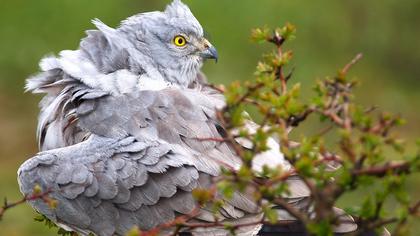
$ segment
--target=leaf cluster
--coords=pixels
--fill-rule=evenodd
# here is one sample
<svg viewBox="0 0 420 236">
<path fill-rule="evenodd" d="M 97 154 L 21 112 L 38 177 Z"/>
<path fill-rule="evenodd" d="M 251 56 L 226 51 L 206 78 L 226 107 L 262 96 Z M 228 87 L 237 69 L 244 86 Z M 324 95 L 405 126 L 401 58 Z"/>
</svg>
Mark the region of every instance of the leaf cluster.
<svg viewBox="0 0 420 236">
<path fill-rule="evenodd" d="M 228 131 L 224 141 L 235 147 L 236 154 L 243 159 L 243 166 L 238 170 L 226 170 L 223 180 L 217 187 L 229 197 L 234 191 L 248 190 L 252 186 L 256 202 L 260 203 L 267 219 L 274 225 L 277 220 L 277 216 L 270 206 L 279 205 L 304 224 L 310 235 L 332 235 L 333 226 L 341 223 L 334 211 L 334 207 L 343 196 L 356 190 L 371 186 L 371 192 L 359 197 L 366 199 L 359 205 L 357 203 L 345 210 L 355 217 L 358 228 L 357 234 L 383 230 L 384 226 L 394 223 L 398 224 L 393 235 L 403 234 L 407 220 L 411 216 L 418 216 L 419 203 L 411 202 L 405 183 L 407 176 L 419 171 L 420 156 L 406 154 L 404 142 L 395 135 L 394 129 L 404 124 L 404 120 L 398 116 L 383 112 L 377 112 L 375 108 L 367 108 L 355 103 L 353 92 L 358 83 L 348 77 L 349 70 L 361 59 L 362 55 L 358 55 L 334 76 L 317 81 L 313 89 L 315 95 L 307 102 L 300 97 L 301 84 L 290 84 L 294 69 L 289 69 L 293 55 L 292 51 L 284 49 L 284 44 L 294 38 L 296 30 L 292 24 L 272 30 L 267 27 L 252 30 L 252 38 L 255 42 L 272 44 L 275 50 L 263 56 L 256 68 L 255 81 L 235 82 L 228 86 L 225 92 L 227 106 L 219 112 L 219 118 Z M 252 160 L 259 154 L 269 149 L 268 140 L 273 136 L 279 138 L 281 145 L 281 151 L 292 166 L 292 170 L 264 167 L 262 172 L 255 172 L 252 168 Z M 311 204 L 313 211 L 294 209 L 286 203 L 284 197 L 289 188 L 283 181 L 292 175 L 299 175 L 311 192 Z M 308 135 L 298 140 L 291 140 L 289 133 L 304 122 L 308 122 L 310 116 L 316 116 L 326 128 L 322 129 L 315 135 Z M 247 110 L 256 110 L 261 120 L 254 129 L 250 128 L 251 118 Z M 325 137 L 328 132 L 333 133 L 336 138 L 333 150 L 329 150 Z M 394 199 L 396 203 L 395 212 L 387 212 L 384 206 Z M 238 144 L 239 140 L 251 143 L 251 148 Z M 400 161 L 394 161 L 396 154 Z"/>
</svg>

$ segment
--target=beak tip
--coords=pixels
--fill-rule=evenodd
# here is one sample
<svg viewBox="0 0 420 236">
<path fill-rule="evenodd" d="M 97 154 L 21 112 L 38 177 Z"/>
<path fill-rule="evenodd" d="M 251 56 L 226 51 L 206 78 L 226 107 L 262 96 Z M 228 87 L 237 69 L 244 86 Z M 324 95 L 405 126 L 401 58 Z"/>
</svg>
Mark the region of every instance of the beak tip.
<svg viewBox="0 0 420 236">
<path fill-rule="evenodd" d="M 216 48 L 212 46 L 213 47 L 211 47 L 208 49 L 211 55 L 212 59 L 215 59 L 216 64 L 217 63 L 219 58 L 218 52 Z"/>
<path fill-rule="evenodd" d="M 216 48 L 212 46 L 208 48 L 203 52 L 202 51 L 201 56 L 205 59 L 214 59 L 217 64 L 219 57 L 219 56 Z"/>
</svg>

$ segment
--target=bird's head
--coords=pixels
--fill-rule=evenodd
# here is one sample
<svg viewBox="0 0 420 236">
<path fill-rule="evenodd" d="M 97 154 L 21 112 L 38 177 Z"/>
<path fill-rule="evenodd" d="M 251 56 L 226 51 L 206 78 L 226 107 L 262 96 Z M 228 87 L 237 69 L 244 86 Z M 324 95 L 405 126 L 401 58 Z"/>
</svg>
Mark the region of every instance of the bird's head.
<svg viewBox="0 0 420 236">
<path fill-rule="evenodd" d="M 162 75 L 164 79 L 181 85 L 187 85 L 195 79 L 205 59 L 218 59 L 217 49 L 205 38 L 203 28 L 187 6 L 179 0 L 175 0 L 162 12 L 153 12 L 143 13 L 130 17 L 122 22 L 120 27 L 113 29 L 100 22 L 95 23 L 101 32 L 105 34 L 107 40 L 111 44 L 113 49 L 111 53 L 115 56 L 124 51 L 127 58 L 126 60 L 117 59 L 113 61 L 126 61 L 130 64 L 128 68 L 147 72 L 153 70 L 157 71 Z"/>
</svg>

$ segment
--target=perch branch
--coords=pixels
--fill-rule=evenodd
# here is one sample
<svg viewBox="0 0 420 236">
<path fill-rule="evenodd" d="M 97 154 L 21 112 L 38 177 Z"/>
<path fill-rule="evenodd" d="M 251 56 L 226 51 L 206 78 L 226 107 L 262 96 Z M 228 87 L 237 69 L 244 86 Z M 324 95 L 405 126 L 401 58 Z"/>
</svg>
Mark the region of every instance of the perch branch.
<svg viewBox="0 0 420 236">
<path fill-rule="evenodd" d="M 52 192 L 49 190 L 47 191 L 43 193 L 35 193 L 26 196 L 20 200 L 15 202 L 8 202 L 6 198 L 4 201 L 4 202 L 3 206 L 0 209 L 0 221 L 1 221 L 6 211 L 8 210 L 24 203 L 27 201 L 32 201 L 41 199 L 45 202 L 50 202 L 53 200 L 47 196 Z"/>
</svg>

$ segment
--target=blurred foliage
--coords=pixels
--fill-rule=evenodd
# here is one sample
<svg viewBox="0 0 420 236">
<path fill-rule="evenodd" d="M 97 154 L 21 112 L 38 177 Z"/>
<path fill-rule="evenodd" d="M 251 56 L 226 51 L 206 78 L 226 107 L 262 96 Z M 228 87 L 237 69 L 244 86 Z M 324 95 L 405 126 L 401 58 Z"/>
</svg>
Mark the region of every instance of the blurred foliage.
<svg viewBox="0 0 420 236">
<path fill-rule="evenodd" d="M 314 79 L 331 73 L 357 53 L 363 52 L 364 60 L 351 72 L 361 78 L 362 85 L 356 93 L 357 100 L 362 104 L 379 106 L 384 110 L 400 113 L 407 121 L 407 125 L 400 130 L 405 137 L 418 136 L 420 129 L 420 115 L 415 108 L 419 107 L 420 94 L 418 92 L 420 70 L 417 64 L 420 60 L 420 29 L 418 25 L 419 19 L 420 1 L 414 0 L 396 1 L 392 0 L 374 1 L 355 0 L 349 1 L 322 0 L 318 1 L 288 0 L 246 0 L 236 1 L 214 0 L 185 0 L 210 35 L 210 40 L 220 51 L 220 60 L 218 64 L 207 64 L 204 69 L 210 80 L 215 83 L 225 83 L 235 80 L 252 79 L 256 64 L 265 47 L 256 47 L 248 41 L 249 29 L 266 24 L 270 26 L 282 25 L 287 21 L 294 22 L 298 28 L 298 39 L 293 42 L 295 71 L 294 79 L 303 85 L 311 84 Z M 10 199 L 19 199 L 20 195 L 16 184 L 16 170 L 21 163 L 37 151 L 35 140 L 35 128 L 37 120 L 37 104 L 39 99 L 29 94 L 23 94 L 24 79 L 38 70 L 37 63 L 42 56 L 65 49 L 75 49 L 85 30 L 93 28 L 90 19 L 99 18 L 111 26 L 117 26 L 119 21 L 130 15 L 140 12 L 163 9 L 169 1 L 157 0 L 152 1 L 140 0 L 2 0 L 0 10 L 0 185 L 0 196 L 6 196 Z M 9 213 L 0 224 L 3 234 L 12 236 L 31 235 L 51 235 L 55 234 L 39 224 L 34 224 L 32 218 L 27 216 L 35 213 L 27 206 L 22 206 Z M 316 132 L 316 125 L 304 126 L 293 132 L 293 136 L 298 137 L 303 133 Z M 420 193 L 417 187 L 420 180 L 412 178 L 407 181 L 415 197 L 420 198 Z M 312 93 L 309 86 L 302 86 L 301 94 L 306 99 Z M 347 198 L 352 201 L 360 201 L 356 194 Z M 369 191 L 368 187 L 361 191 Z"/>
<path fill-rule="evenodd" d="M 255 200 L 264 211 L 267 220 L 272 224 L 277 224 L 277 214 L 269 206 L 276 205 L 280 206 L 302 222 L 310 234 L 322 236 L 333 235 L 332 226 L 340 222 L 340 216 L 334 212 L 334 206 L 342 197 L 363 187 L 371 187 L 369 192 L 358 192 L 361 203 L 346 202 L 347 212 L 354 216 L 358 225 L 357 235 L 365 235 L 372 230 L 381 234 L 384 225 L 389 228 L 391 224 L 396 224 L 392 231 L 392 235 L 416 235 L 413 231 L 409 234 L 407 223 L 410 216 L 418 220 L 420 209 L 420 200 L 410 194 L 406 185 L 406 179 L 420 172 L 420 150 L 411 155 L 405 151 L 405 145 L 395 134 L 394 129 L 406 123 L 397 115 L 375 111 L 354 102 L 353 92 L 358 82 L 348 78 L 349 71 L 363 56 L 360 54 L 338 71 L 337 75 L 316 81 L 315 94 L 308 102 L 302 102 L 300 95 L 301 85 L 290 81 L 293 77 L 293 70 L 288 72 L 293 53 L 284 49 L 283 44 L 293 38 L 296 31 L 294 26 L 288 23 L 284 27 L 271 30 L 267 27 L 253 30 L 252 39 L 257 42 L 267 42 L 276 46 L 275 50 L 265 55 L 257 65 L 256 79 L 243 82 L 233 82 L 225 92 L 227 106 L 217 114 L 221 125 L 227 129 L 226 135 L 222 141 L 230 144 L 237 155 L 243 160 L 243 164 L 239 170 L 232 169 L 226 170 L 219 188 L 228 198 L 235 190 L 253 192 Z M 293 168 L 289 170 L 265 167 L 262 172 L 252 171 L 252 161 L 255 156 L 268 150 L 267 141 L 273 135 L 279 138 L 282 152 Z M 284 179 L 298 174 L 310 191 L 313 212 L 305 210 L 287 203 L 287 184 L 284 188 Z M 290 130 L 308 122 L 310 116 L 314 116 L 323 123 L 317 126 L 319 132 L 302 136 L 297 144 L 289 136 Z M 250 131 L 248 120 L 250 115 L 246 113 L 253 106 L 261 118 L 255 131 Z M 334 133 L 335 140 L 329 146 L 325 141 L 326 133 Z M 239 138 L 251 143 L 250 147 L 246 148 L 235 142 Z M 385 207 L 389 203 L 393 204 L 392 208 Z M 400 160 L 394 160 L 398 155 Z M 340 168 L 336 167 L 339 162 Z"/>
</svg>

